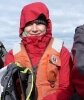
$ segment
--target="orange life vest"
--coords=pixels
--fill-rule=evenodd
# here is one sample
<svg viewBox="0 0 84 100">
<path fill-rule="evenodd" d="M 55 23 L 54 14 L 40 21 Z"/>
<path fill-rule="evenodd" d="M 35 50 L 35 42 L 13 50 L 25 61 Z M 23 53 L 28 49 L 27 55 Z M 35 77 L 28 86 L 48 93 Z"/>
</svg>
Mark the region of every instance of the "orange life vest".
<svg viewBox="0 0 84 100">
<path fill-rule="evenodd" d="M 36 79 L 36 83 L 35 83 L 37 88 L 38 94 L 38 100 L 42 100 L 43 98 L 44 97 L 52 93 L 56 92 L 56 91 L 59 87 L 59 71 L 61 66 L 60 55 L 61 50 L 63 42 L 62 44 L 62 41 L 59 40 L 55 38 L 53 40 L 52 38 L 44 53 L 39 62 L 37 66 Z M 21 66 L 26 68 L 30 68 L 28 69 L 32 70 L 32 65 L 27 53 L 26 52 L 26 51 L 23 45 L 21 44 L 19 44 L 18 46 L 18 50 L 16 53 L 16 50 L 13 50 L 14 57 L 16 62 L 20 63 Z"/>
</svg>

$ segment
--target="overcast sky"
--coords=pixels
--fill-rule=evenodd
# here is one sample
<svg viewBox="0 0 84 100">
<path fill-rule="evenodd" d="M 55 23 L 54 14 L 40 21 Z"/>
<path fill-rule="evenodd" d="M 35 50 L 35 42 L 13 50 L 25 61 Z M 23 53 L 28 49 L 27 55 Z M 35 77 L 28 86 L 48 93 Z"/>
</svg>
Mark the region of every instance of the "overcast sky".
<svg viewBox="0 0 84 100">
<path fill-rule="evenodd" d="M 52 21 L 52 26 L 53 32 L 52 32 L 54 36 L 63 40 L 65 44 L 66 48 L 67 47 L 70 51 L 72 46 L 73 41 L 73 37 L 75 32 L 75 28 L 80 25 L 84 24 L 84 0 L 1 0 L 0 3 L 0 42 L 1 40 L 4 44 L 7 50 L 9 50 L 14 47 L 13 46 L 14 43 L 19 41 L 19 36 L 18 38 L 19 32 L 18 34 L 19 28 L 19 22 L 20 14 L 21 10 L 24 5 L 32 2 L 39 1 L 44 2 L 48 7 L 50 11 L 50 17 Z"/>
</svg>

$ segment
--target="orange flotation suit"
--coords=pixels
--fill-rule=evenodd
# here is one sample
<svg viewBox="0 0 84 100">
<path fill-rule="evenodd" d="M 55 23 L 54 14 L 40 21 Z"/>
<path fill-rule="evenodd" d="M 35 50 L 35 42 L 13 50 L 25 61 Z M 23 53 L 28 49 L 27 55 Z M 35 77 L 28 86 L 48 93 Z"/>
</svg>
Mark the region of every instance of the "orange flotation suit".
<svg viewBox="0 0 84 100">
<path fill-rule="evenodd" d="M 59 87 L 59 72 L 61 65 L 60 57 L 60 53 L 62 48 L 63 42 L 61 40 L 54 38 L 52 38 L 44 53 L 39 62 L 37 66 L 36 73 L 35 85 L 36 85 L 38 95 L 37 100 L 41 100 L 46 96 L 55 92 L 56 92 L 56 91 Z M 18 44 L 18 49 L 17 51 L 15 50 L 17 48 L 13 49 L 14 59 L 15 57 L 15 62 L 18 62 L 22 67 L 27 68 L 31 70 L 32 70 L 33 67 L 32 66 L 31 61 L 23 45 L 22 44 Z M 28 98 L 27 100 L 29 100 Z"/>
</svg>

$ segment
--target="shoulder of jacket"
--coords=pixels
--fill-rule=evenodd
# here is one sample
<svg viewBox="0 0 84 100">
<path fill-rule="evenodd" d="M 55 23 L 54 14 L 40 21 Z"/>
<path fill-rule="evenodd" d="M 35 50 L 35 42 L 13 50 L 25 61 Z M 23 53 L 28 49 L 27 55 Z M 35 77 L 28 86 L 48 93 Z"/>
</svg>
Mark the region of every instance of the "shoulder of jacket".
<svg viewBox="0 0 84 100">
<path fill-rule="evenodd" d="M 12 51 L 13 51 L 13 55 L 14 55 L 21 51 L 21 44 L 22 43 L 18 42 L 14 44 Z"/>
<path fill-rule="evenodd" d="M 60 53 L 64 42 L 63 41 L 63 40 L 57 38 L 53 38 L 52 48 L 54 49 L 59 53 Z"/>
</svg>

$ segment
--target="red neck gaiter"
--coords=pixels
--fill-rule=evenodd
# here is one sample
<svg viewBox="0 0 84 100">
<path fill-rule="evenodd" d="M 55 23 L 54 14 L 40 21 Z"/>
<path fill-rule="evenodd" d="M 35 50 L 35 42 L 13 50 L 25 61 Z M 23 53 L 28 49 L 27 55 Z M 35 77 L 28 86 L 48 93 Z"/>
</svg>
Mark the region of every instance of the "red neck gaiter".
<svg viewBox="0 0 84 100">
<path fill-rule="evenodd" d="M 51 35 L 49 35 L 45 34 L 47 35 L 36 36 L 32 36 L 24 37 L 22 38 L 22 42 L 24 46 L 25 47 L 29 57 L 34 68 L 35 67 L 36 67 L 39 62 L 39 61 L 43 54 L 51 38 Z"/>
</svg>

